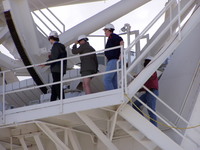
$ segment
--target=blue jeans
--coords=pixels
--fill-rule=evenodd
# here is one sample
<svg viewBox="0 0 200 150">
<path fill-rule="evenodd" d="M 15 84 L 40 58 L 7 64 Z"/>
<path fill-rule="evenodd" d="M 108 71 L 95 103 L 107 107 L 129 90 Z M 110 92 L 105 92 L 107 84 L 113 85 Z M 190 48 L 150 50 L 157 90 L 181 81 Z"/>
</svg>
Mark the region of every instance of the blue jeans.
<svg viewBox="0 0 200 150">
<path fill-rule="evenodd" d="M 149 106 L 152 110 L 156 111 L 156 98 L 148 92 L 144 93 L 140 98 L 140 100 Z M 153 119 L 157 121 L 157 118 L 155 114 L 154 114 L 149 110 L 148 109 L 149 116 Z M 142 105 L 139 101 L 135 101 L 134 103 L 139 109 Z M 154 89 L 152 90 L 151 90 L 154 94 L 158 96 L 158 90 Z M 150 122 L 156 126 L 157 126 L 157 122 L 154 121 L 150 119 Z M 134 105 L 132 107 L 138 111 L 139 113 L 143 115 Z"/>
<path fill-rule="evenodd" d="M 104 84 L 105 90 L 111 90 L 116 89 L 118 88 L 117 81 L 117 72 L 111 72 L 113 73 L 109 73 L 104 75 Z M 117 63 L 118 59 L 113 59 L 109 60 L 106 67 L 106 71 L 109 71 L 117 69 Z"/>
</svg>

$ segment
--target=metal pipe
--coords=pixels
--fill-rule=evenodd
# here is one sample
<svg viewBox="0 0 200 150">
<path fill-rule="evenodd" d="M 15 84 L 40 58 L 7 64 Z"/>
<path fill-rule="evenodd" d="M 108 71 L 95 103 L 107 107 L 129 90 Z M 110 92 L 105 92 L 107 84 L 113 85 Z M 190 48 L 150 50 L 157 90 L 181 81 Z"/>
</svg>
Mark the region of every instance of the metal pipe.
<svg viewBox="0 0 200 150">
<path fill-rule="evenodd" d="M 82 34 L 86 34 L 87 35 L 101 28 L 106 24 L 118 19 L 119 18 L 130 12 L 139 7 L 152 0 L 122 0 L 117 3 L 99 13 L 88 19 L 70 29 L 60 35 L 61 42 L 64 43 L 66 44 L 64 45 L 69 45 L 76 41 L 77 37 Z M 90 26 L 87 25 L 90 24 Z M 108 16 L 110 17 L 105 17 Z"/>
</svg>

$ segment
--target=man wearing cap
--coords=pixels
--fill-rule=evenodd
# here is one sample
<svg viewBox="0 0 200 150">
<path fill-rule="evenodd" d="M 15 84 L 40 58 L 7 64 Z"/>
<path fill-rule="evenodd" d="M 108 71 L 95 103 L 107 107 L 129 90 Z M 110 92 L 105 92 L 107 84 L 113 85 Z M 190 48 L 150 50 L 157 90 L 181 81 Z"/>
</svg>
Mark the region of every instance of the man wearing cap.
<svg viewBox="0 0 200 150">
<path fill-rule="evenodd" d="M 140 96 L 140 100 L 146 104 L 154 111 L 156 111 L 156 98 L 151 94 L 145 90 L 144 89 L 140 89 L 139 91 L 143 91 L 145 92 L 144 94 Z M 158 79 L 157 74 L 155 71 L 152 76 L 148 79 L 144 85 L 146 87 L 157 96 L 158 96 Z M 149 115 L 151 119 L 150 118 L 150 122 L 156 126 L 157 126 L 157 119 L 156 115 L 149 110 L 148 111 Z M 140 110 L 137 110 L 143 105 L 140 102 L 136 100 L 133 105 L 132 105 L 134 109 L 135 109 L 140 113 L 142 114 Z M 151 58 L 150 56 L 146 58 L 144 62 L 144 67 L 145 67 L 149 64 L 152 59 L 152 56 Z"/>
<path fill-rule="evenodd" d="M 96 54 L 91 54 L 86 56 L 82 56 L 80 57 L 81 63 L 81 71 L 80 69 L 81 76 L 85 76 L 90 75 L 97 73 L 98 69 L 98 63 Z M 95 49 L 89 44 L 88 39 L 85 35 L 80 35 L 78 38 L 77 42 L 73 45 L 72 49 L 72 53 L 75 54 L 84 54 L 88 53 L 95 52 Z M 83 88 L 85 92 L 85 94 L 90 94 L 91 92 L 90 82 L 92 78 L 88 77 L 83 79 Z M 77 45 L 78 44 L 81 46 L 77 47 Z"/>
<path fill-rule="evenodd" d="M 67 52 L 66 54 L 65 46 L 63 44 L 59 43 L 59 39 L 58 35 L 56 31 L 52 31 L 49 36 L 48 39 L 52 45 L 51 52 L 50 56 L 49 54 L 49 59 L 46 61 L 51 61 L 67 57 Z M 50 69 L 52 74 L 53 82 L 59 82 L 61 78 L 61 63 L 59 60 L 58 62 L 50 63 Z M 54 84 L 56 85 L 52 85 L 51 92 L 52 92 L 51 97 L 51 101 L 54 101 L 58 99 L 56 98 L 60 99 L 60 84 Z M 67 61 L 65 59 L 63 62 L 63 74 L 67 73 L 66 72 Z M 63 93 L 63 99 L 65 98 L 64 95 L 64 90 Z"/>
<path fill-rule="evenodd" d="M 105 36 L 108 37 L 107 44 L 106 42 L 105 48 L 109 48 L 119 46 L 124 44 L 123 39 L 118 35 L 114 33 L 113 33 L 115 29 L 113 25 L 111 24 L 107 24 L 104 28 Z M 119 60 L 121 51 L 120 52 L 120 48 L 116 48 L 108 51 L 104 51 L 106 52 L 104 53 L 107 59 L 107 62 L 106 71 L 116 70 L 117 68 L 117 61 Z M 114 73 L 109 73 L 104 75 L 104 84 L 105 90 L 109 90 L 116 89 L 118 88 L 117 81 L 117 72 L 112 72 Z"/>
</svg>

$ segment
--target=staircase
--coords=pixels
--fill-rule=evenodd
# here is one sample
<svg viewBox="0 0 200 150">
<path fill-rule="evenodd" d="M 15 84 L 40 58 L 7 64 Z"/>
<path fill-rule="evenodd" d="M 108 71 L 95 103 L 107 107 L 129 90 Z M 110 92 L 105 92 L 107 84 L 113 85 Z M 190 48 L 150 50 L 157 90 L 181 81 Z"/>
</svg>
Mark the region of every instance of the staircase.
<svg viewBox="0 0 200 150">
<path fill-rule="evenodd" d="M 132 62 L 130 66 L 122 68 L 124 75 L 121 76 L 124 81 L 120 89 L 110 91 L 106 91 L 67 99 L 59 101 L 37 105 L 3 111 L 0 123 L 3 129 L 8 129 L 12 127 L 11 133 L 17 138 L 24 149 L 28 149 L 31 145 L 43 150 L 46 142 L 50 142 L 54 143 L 53 148 L 62 149 L 86 150 L 89 149 L 100 150 L 104 149 L 117 150 L 129 150 L 134 148 L 140 150 L 146 149 L 151 150 L 187 150 L 191 149 L 198 150 L 200 146 L 198 138 L 198 132 L 192 134 L 186 130 L 175 129 L 171 127 L 178 127 L 176 123 L 167 116 L 167 113 L 162 113 L 162 107 L 158 107 L 158 111 L 155 112 L 159 119 L 159 122 L 168 126 L 168 130 L 173 133 L 169 134 L 159 126 L 158 128 L 153 125 L 144 117 L 135 111 L 128 103 L 127 97 L 131 98 L 136 96 L 137 91 L 141 88 L 146 81 L 162 64 L 171 54 L 178 55 L 183 52 L 179 50 L 183 43 L 193 44 L 187 38 L 191 37 L 191 33 L 200 35 L 198 28 L 200 17 L 200 9 L 197 7 L 193 14 L 182 28 L 177 23 L 181 18 L 181 13 L 184 17 L 184 10 L 188 10 L 192 6 L 194 6 L 195 1 L 192 0 L 187 2 L 177 15 L 167 24 L 162 25 L 162 29 L 155 39 L 149 43 L 147 47 L 142 51 L 141 55 Z M 133 78 L 132 74 L 137 66 L 146 56 L 154 53 L 153 59 L 147 67 L 142 70 L 134 80 L 130 81 L 130 76 Z M 147 27 L 124 52 L 124 56 L 138 42 L 151 27 L 154 23 L 150 23 Z M 181 7 L 178 2 L 172 0 L 166 7 L 157 17 L 157 20 L 171 6 Z M 193 126 L 189 120 L 182 118 L 181 114 L 175 112 L 176 118 L 179 118 L 184 123 L 184 127 Z M 171 72 L 167 67 L 164 71 L 160 81 L 165 82 L 161 80 Z M 172 106 L 163 100 L 164 107 L 170 109 L 174 110 Z M 163 36 L 165 37 L 158 49 L 151 49 L 159 43 Z M 197 110 L 190 113 L 193 121 L 197 116 Z M 199 97 L 194 94 L 190 97 L 196 96 L 194 103 L 199 104 Z M 24 141 L 28 138 L 31 138 L 30 143 Z M 182 0 L 181 5 L 187 1 Z M 197 62 L 199 56 L 194 60 Z M 126 144 L 119 144 L 123 141 Z M 6 144 L 1 143 L 5 148 Z M 196 132 L 195 128 L 192 132 Z M 175 27 L 172 30 L 171 26 Z M 45 134 L 46 139 L 43 139 Z M 125 141 L 126 137 L 129 140 Z M 44 140 L 43 144 L 40 143 Z"/>
</svg>

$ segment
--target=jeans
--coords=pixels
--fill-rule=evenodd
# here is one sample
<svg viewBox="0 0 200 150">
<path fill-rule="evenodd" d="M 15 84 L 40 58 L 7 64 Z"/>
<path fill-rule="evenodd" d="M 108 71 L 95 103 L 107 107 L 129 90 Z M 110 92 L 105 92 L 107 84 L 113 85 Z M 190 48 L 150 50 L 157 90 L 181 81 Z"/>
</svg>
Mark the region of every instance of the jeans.
<svg viewBox="0 0 200 150">
<path fill-rule="evenodd" d="M 144 93 L 140 98 L 140 100 L 149 106 L 152 110 L 156 111 L 156 98 L 148 92 Z M 156 126 L 157 126 L 157 122 L 153 121 L 154 120 L 158 121 L 157 120 L 157 118 L 155 114 L 154 114 L 149 110 L 148 109 L 149 116 L 153 119 L 150 119 L 150 122 Z M 135 101 L 134 103 L 139 109 L 142 105 L 139 101 Z M 151 90 L 154 94 L 158 96 L 158 90 L 154 89 L 152 90 Z M 134 105 L 132 107 L 138 111 L 139 113 L 143 115 Z"/>
<path fill-rule="evenodd" d="M 105 90 L 111 90 L 116 89 L 118 88 L 117 81 L 117 72 L 111 72 L 113 73 L 109 73 L 104 75 L 104 84 Z M 118 59 L 113 59 L 109 60 L 106 67 L 106 71 L 109 71 L 117 69 L 117 63 Z"/>
</svg>

